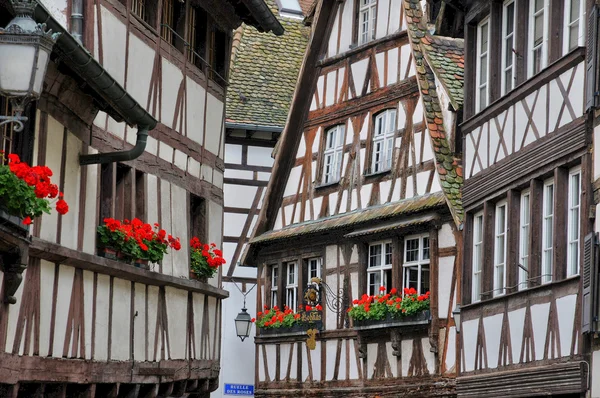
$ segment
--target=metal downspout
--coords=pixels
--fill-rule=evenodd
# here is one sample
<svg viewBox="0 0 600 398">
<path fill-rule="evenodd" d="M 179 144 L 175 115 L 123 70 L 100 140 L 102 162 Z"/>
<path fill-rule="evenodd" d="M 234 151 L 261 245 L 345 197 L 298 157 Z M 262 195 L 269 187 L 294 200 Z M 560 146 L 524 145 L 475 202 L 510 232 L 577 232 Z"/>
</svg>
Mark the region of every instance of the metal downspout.
<svg viewBox="0 0 600 398">
<path fill-rule="evenodd" d="M 138 128 L 136 143 L 134 147 L 130 150 L 84 155 L 80 155 L 79 160 L 80 165 L 101 164 L 133 160 L 140 156 L 144 151 L 146 146 L 149 128 L 140 126 Z"/>
</svg>

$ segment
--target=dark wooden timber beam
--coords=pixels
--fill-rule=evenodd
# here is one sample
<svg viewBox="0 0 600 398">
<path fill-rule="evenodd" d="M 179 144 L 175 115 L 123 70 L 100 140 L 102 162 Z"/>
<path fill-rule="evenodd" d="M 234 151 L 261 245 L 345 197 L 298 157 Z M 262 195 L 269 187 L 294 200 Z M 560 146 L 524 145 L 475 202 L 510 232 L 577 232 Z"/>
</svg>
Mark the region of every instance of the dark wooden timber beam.
<svg viewBox="0 0 600 398">
<path fill-rule="evenodd" d="M 49 261 L 71 266 L 144 284 L 158 286 L 168 286 L 184 290 L 205 294 L 214 297 L 222 299 L 229 297 L 229 292 L 195 280 L 181 278 L 141 269 L 127 264 L 71 249 L 34 237 L 30 249 L 30 256 L 41 258 Z"/>
</svg>

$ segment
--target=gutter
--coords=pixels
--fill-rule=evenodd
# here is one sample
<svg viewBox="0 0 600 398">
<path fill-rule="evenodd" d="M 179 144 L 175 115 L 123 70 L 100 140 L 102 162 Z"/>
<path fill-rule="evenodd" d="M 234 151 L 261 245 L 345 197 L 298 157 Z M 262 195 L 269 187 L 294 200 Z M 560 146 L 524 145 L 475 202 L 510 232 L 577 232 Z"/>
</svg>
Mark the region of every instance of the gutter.
<svg viewBox="0 0 600 398">
<path fill-rule="evenodd" d="M 259 23 L 263 29 L 267 32 L 271 31 L 277 36 L 281 36 L 284 32 L 284 28 L 272 12 L 264 0 L 241 0 L 246 6 L 250 13 Z"/>
<path fill-rule="evenodd" d="M 129 125 L 138 127 L 137 137 L 135 147 L 129 150 L 100 154 L 86 155 L 80 155 L 80 165 L 103 163 L 132 160 L 138 157 L 144 152 L 147 139 L 148 131 L 154 129 L 158 123 L 156 119 L 145 110 L 93 57 L 70 33 L 51 16 L 44 6 L 38 3 L 34 13 L 34 18 L 36 22 L 45 24 L 52 31 L 61 33 L 56 43 L 53 51 L 57 51 L 71 69 L 75 72 L 115 111 L 118 116 Z"/>
<path fill-rule="evenodd" d="M 259 125 L 255 124 L 233 123 L 226 122 L 224 126 L 228 129 L 237 129 L 253 131 L 261 131 L 275 133 L 280 133 L 284 130 L 282 127 L 270 126 Z"/>
</svg>

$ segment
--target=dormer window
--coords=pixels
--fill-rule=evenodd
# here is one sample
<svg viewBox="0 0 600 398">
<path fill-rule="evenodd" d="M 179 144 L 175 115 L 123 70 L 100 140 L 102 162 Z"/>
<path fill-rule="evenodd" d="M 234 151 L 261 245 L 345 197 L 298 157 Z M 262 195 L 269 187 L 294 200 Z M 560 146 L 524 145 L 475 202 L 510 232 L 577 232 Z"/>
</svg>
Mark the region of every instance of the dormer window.
<svg viewBox="0 0 600 398">
<path fill-rule="evenodd" d="M 391 169 L 392 163 L 394 140 L 396 129 L 396 109 L 389 109 L 378 114 L 375 118 L 373 138 L 373 143 L 371 161 L 371 173 L 377 173 Z"/>
<path fill-rule="evenodd" d="M 489 99 L 488 81 L 489 59 L 489 33 L 490 31 L 489 26 L 490 19 L 487 18 L 478 25 L 477 32 L 477 61 L 476 70 L 477 84 L 476 101 L 477 111 L 480 111 L 487 107 Z"/>
<path fill-rule="evenodd" d="M 340 180 L 341 166 L 343 153 L 345 126 L 343 125 L 338 125 L 327 130 L 326 135 L 324 157 L 323 180 L 324 184 L 328 184 L 336 182 Z"/>
<path fill-rule="evenodd" d="M 359 16 L 358 20 L 359 24 L 359 45 L 367 43 L 375 38 L 376 16 L 377 0 L 359 0 Z"/>
</svg>

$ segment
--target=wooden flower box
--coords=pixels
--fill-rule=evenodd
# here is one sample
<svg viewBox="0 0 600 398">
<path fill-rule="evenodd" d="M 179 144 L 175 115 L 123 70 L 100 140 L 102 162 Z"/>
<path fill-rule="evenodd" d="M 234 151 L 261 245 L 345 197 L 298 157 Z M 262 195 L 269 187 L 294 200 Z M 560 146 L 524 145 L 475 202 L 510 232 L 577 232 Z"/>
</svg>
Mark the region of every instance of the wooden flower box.
<svg viewBox="0 0 600 398">
<path fill-rule="evenodd" d="M 307 323 L 303 322 L 301 323 L 297 323 L 290 327 L 268 328 L 259 328 L 260 334 L 262 336 L 292 336 L 305 335 L 307 330 L 312 329 L 322 330 L 322 323 L 318 322 L 312 323 Z"/>
<path fill-rule="evenodd" d="M 430 309 L 417 314 L 407 316 L 393 317 L 389 314 L 385 319 L 379 320 L 354 320 L 353 325 L 354 329 L 359 331 L 364 330 L 368 330 L 389 328 L 410 327 L 428 325 L 431 320 L 431 316 Z"/>
<path fill-rule="evenodd" d="M 2 207 L 0 205 L 0 223 L 5 227 L 11 231 L 21 236 L 25 236 L 29 235 L 29 226 L 24 224 L 22 218 L 17 216 L 11 215 Z"/>
</svg>

